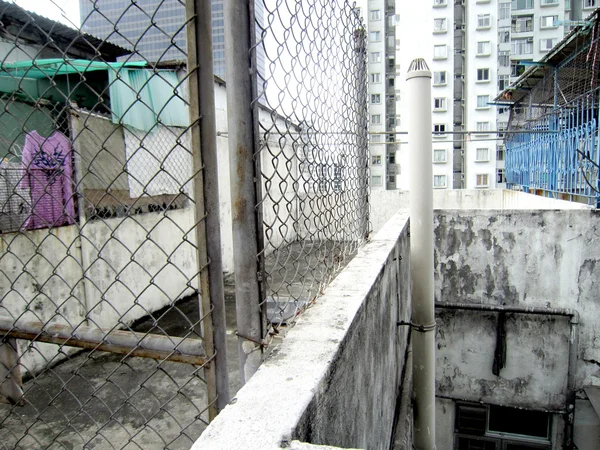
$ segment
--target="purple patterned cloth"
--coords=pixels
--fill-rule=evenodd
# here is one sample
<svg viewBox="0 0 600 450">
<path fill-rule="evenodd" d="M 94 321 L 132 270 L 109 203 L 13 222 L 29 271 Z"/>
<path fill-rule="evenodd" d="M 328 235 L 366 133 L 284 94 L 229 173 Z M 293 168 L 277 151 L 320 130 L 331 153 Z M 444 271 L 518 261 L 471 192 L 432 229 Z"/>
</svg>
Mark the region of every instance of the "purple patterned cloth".
<svg viewBox="0 0 600 450">
<path fill-rule="evenodd" d="M 71 148 L 69 140 L 59 131 L 46 138 L 39 135 L 35 130 L 26 135 L 22 155 L 23 178 L 20 187 L 29 189 L 31 194 L 31 212 L 23 227 L 30 229 L 54 227 L 74 223 L 75 214 L 73 192 L 73 172 Z"/>
</svg>

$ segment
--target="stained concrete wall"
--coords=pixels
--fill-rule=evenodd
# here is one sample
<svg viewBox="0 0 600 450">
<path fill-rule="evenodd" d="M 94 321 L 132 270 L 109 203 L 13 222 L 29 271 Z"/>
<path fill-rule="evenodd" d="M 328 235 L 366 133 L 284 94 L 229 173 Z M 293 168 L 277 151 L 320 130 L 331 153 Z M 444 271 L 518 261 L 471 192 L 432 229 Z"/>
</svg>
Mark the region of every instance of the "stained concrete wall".
<svg viewBox="0 0 600 450">
<path fill-rule="evenodd" d="M 401 375 L 406 358 L 408 328 L 396 326 L 399 320 L 406 321 L 410 318 L 410 278 L 408 222 L 407 213 L 399 213 L 368 243 L 328 287 L 315 304 L 304 313 L 280 345 L 230 403 L 210 425 L 195 444 L 193 449 L 273 449 L 289 446 L 294 439 L 314 444 L 349 448 L 388 449 L 390 444 L 396 404 L 401 385 Z"/>
<path fill-rule="evenodd" d="M 74 225 L 52 229 L 29 230 L 23 233 L 0 234 L 0 314 L 16 318 L 76 326 L 89 320 L 97 326 L 107 328 L 129 323 L 192 293 L 197 286 L 194 244 L 194 236 L 184 234 L 193 227 L 193 215 L 191 209 L 185 209 L 86 223 L 83 239 L 79 239 L 78 226 Z M 63 357 L 56 345 L 35 343 L 29 350 L 23 352 L 21 362 L 26 372 L 36 373 L 49 363 Z M 20 349 L 24 351 L 29 342 L 19 340 Z M 83 261 L 89 261 L 90 265 L 83 276 Z"/>
<path fill-rule="evenodd" d="M 600 331 L 598 292 L 600 276 L 600 212 L 586 209 L 536 211 L 518 210 L 438 211 L 435 216 L 435 301 L 564 308 L 576 308 L 581 315 L 579 357 L 576 375 L 577 386 L 600 385 L 600 347 L 597 342 Z M 564 408 L 567 375 L 569 318 L 506 314 L 506 364 L 497 377 L 491 373 L 496 341 L 497 314 L 442 310 L 437 310 L 437 394 L 441 396 L 489 403 L 557 411 Z"/>
</svg>

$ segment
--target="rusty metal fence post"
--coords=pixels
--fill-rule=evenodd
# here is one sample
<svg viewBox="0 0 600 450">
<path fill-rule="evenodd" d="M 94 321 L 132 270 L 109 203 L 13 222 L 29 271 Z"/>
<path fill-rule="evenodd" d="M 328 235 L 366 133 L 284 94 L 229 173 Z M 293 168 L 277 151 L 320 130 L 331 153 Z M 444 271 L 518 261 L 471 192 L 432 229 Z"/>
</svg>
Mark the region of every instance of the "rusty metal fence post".
<svg viewBox="0 0 600 450">
<path fill-rule="evenodd" d="M 193 171 L 196 175 L 194 186 L 197 257 L 200 281 L 199 286 L 203 332 L 206 353 L 214 356 L 210 364 L 205 367 L 205 373 L 208 389 L 209 419 L 212 420 L 229 402 L 229 381 L 226 351 L 226 328 L 220 226 L 217 151 L 216 134 L 211 15 L 211 3 L 204 0 L 188 0 L 186 5 L 187 17 L 190 22 L 187 29 L 189 86 L 190 100 L 191 143 Z"/>
<path fill-rule="evenodd" d="M 253 103 L 253 91 L 256 85 L 255 56 L 251 50 L 255 39 L 253 31 L 253 0 L 232 0 L 225 2 L 224 14 L 225 22 L 225 56 L 227 76 L 228 135 L 230 164 L 234 259 L 238 346 L 242 384 L 248 380 L 258 368 L 262 361 L 263 342 L 265 326 L 265 314 L 260 285 L 259 241 L 262 237 L 257 216 L 257 188 L 260 184 L 260 175 L 255 158 L 258 152 L 256 146 L 256 113 Z"/>
</svg>

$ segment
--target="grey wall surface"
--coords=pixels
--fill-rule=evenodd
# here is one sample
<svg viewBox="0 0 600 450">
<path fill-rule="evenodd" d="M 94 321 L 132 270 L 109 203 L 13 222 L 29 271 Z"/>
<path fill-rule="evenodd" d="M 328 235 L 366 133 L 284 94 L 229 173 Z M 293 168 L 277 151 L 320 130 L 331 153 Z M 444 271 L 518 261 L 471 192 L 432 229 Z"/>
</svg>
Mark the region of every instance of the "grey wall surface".
<svg viewBox="0 0 600 450">
<path fill-rule="evenodd" d="M 351 448 L 388 449 L 391 441 L 397 398 L 400 392 L 402 371 L 406 358 L 408 327 L 398 327 L 396 322 L 410 320 L 410 292 L 409 241 L 407 213 L 399 213 L 368 243 L 328 287 L 316 303 L 303 314 L 274 353 L 239 392 L 236 397 L 209 426 L 195 444 L 193 449 L 272 449 L 288 446 L 294 439 L 314 444 Z"/>
<path fill-rule="evenodd" d="M 598 290 L 600 286 L 600 212 L 589 210 L 528 211 L 524 210 L 484 211 L 438 211 L 435 216 L 435 301 L 564 308 L 574 308 L 581 314 L 577 386 L 600 385 L 600 347 L 597 342 L 600 332 Z M 438 309 L 437 314 L 437 394 L 453 398 L 538 409 L 557 410 L 564 408 L 567 375 L 569 318 L 506 314 L 506 363 L 499 376 L 492 375 L 498 314 Z"/>
</svg>

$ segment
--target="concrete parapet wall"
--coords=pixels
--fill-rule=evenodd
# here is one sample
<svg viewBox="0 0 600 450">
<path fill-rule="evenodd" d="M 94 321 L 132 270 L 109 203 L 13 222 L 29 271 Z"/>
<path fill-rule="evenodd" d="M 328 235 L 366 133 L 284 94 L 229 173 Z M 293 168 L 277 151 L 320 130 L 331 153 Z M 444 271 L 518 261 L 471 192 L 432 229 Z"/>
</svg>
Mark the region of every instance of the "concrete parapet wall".
<svg viewBox="0 0 600 450">
<path fill-rule="evenodd" d="M 396 404 L 401 388 L 401 375 L 406 360 L 408 327 L 397 326 L 397 321 L 410 321 L 410 282 L 408 213 L 400 212 L 393 217 L 369 243 L 359 250 L 358 254 L 328 287 L 316 303 L 303 314 L 284 340 L 231 402 L 210 425 L 195 444 L 193 449 L 273 449 L 285 447 L 300 448 L 294 439 L 311 444 L 351 448 L 388 449 L 391 441 Z"/>
<path fill-rule="evenodd" d="M 513 190 L 491 189 L 483 190 L 434 190 L 434 209 L 449 210 L 453 209 L 466 210 L 491 210 L 520 209 L 547 210 L 583 209 L 588 210 L 592 207 L 579 203 L 548 198 Z M 381 190 L 374 190 L 370 192 L 371 198 L 370 218 L 372 223 L 372 228 L 376 232 L 400 209 L 405 209 L 409 207 L 409 192 L 398 190 L 387 191 Z"/>
</svg>

